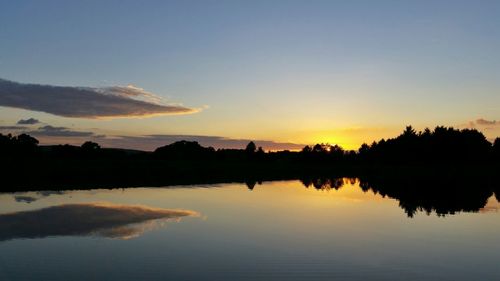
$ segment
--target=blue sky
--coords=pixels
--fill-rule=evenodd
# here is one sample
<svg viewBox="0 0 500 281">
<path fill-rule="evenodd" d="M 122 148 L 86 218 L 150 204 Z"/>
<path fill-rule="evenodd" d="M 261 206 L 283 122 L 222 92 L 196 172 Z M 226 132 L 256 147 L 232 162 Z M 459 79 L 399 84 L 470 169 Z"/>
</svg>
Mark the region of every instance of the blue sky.
<svg viewBox="0 0 500 281">
<path fill-rule="evenodd" d="M 394 135 L 409 123 L 419 128 L 438 125 L 457 126 L 471 126 L 471 121 L 490 138 L 497 136 L 500 130 L 498 122 L 484 127 L 474 121 L 481 118 L 491 122 L 500 119 L 500 16 L 500 2 L 494 1 L 0 1 L 0 78 L 22 83 L 68 86 L 105 87 L 133 85 L 162 98 L 167 102 L 195 109 L 196 113 L 138 118 L 134 116 L 101 119 L 60 116 L 56 114 L 31 110 L 0 107 L 0 125 L 6 126 L 26 118 L 33 117 L 53 126 L 94 132 L 98 134 L 132 136 L 158 134 L 217 136 L 240 139 L 262 139 L 281 142 L 306 143 L 326 141 L 354 148 L 362 142 Z"/>
</svg>

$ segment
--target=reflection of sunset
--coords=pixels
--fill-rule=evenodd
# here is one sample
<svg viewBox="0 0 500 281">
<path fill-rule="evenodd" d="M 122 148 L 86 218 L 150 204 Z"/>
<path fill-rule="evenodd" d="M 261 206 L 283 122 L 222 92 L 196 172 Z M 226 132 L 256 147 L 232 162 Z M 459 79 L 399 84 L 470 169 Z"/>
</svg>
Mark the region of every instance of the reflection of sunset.
<svg viewBox="0 0 500 281">
<path fill-rule="evenodd" d="M 265 183 L 261 190 L 257 186 L 258 192 L 281 194 L 281 196 L 292 196 L 297 197 L 297 200 L 301 200 L 315 202 L 327 202 L 332 203 L 332 200 L 336 201 L 341 200 L 346 200 L 354 202 L 379 201 L 385 200 L 382 196 L 374 194 L 372 190 L 365 192 L 359 187 L 359 180 L 354 178 L 340 178 L 339 180 L 342 185 L 336 189 L 330 186 L 328 181 L 323 183 L 327 183 L 321 188 L 317 189 L 312 185 L 304 189 L 304 184 L 296 181 L 273 182 Z"/>
</svg>

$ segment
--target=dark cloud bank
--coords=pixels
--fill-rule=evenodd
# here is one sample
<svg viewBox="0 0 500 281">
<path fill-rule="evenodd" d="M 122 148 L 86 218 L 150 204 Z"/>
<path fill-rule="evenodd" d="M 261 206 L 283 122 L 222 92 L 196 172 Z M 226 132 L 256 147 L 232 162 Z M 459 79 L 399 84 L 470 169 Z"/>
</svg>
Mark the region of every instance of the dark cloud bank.
<svg viewBox="0 0 500 281">
<path fill-rule="evenodd" d="M 26 84 L 0 79 L 0 106 L 3 106 L 44 112 L 66 117 L 93 118 L 122 117 L 140 117 L 156 115 L 181 114 L 195 113 L 197 109 L 190 108 L 178 105 L 170 105 L 162 103 L 161 98 L 140 88 L 132 86 L 120 87 L 120 86 L 100 88 L 55 86 L 35 84 Z M 30 122 L 37 120 L 21 120 L 21 121 Z M 35 123 L 24 123 L 27 124 L 35 124 Z"/>
</svg>

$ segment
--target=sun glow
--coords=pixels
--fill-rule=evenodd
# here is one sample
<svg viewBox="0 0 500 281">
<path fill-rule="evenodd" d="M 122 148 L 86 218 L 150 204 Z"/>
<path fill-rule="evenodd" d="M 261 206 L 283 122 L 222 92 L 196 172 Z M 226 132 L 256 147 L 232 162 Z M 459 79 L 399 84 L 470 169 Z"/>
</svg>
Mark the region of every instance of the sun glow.
<svg viewBox="0 0 500 281">
<path fill-rule="evenodd" d="M 327 144 L 334 145 L 338 145 L 347 150 L 355 150 L 359 148 L 358 141 L 349 136 L 333 132 L 331 133 L 323 133 L 310 135 L 304 137 L 302 142 L 312 144 L 322 143 Z"/>
<path fill-rule="evenodd" d="M 343 128 L 339 128 L 301 132 L 301 135 L 297 137 L 299 143 L 313 144 L 322 143 L 341 146 L 344 150 L 357 150 L 364 143 L 368 143 L 385 138 L 397 135 L 399 128 L 389 128 L 367 127 L 347 127 Z"/>
</svg>

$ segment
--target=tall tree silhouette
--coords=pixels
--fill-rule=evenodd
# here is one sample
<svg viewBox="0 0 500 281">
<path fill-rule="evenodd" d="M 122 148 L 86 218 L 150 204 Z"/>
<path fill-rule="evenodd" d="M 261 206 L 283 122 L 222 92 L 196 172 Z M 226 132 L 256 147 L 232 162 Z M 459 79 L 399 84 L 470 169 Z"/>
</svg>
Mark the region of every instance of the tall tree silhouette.
<svg viewBox="0 0 500 281">
<path fill-rule="evenodd" d="M 257 148 L 254 142 L 252 141 L 250 141 L 247 145 L 245 149 L 245 150 L 247 154 L 251 154 L 255 153 Z"/>
</svg>

